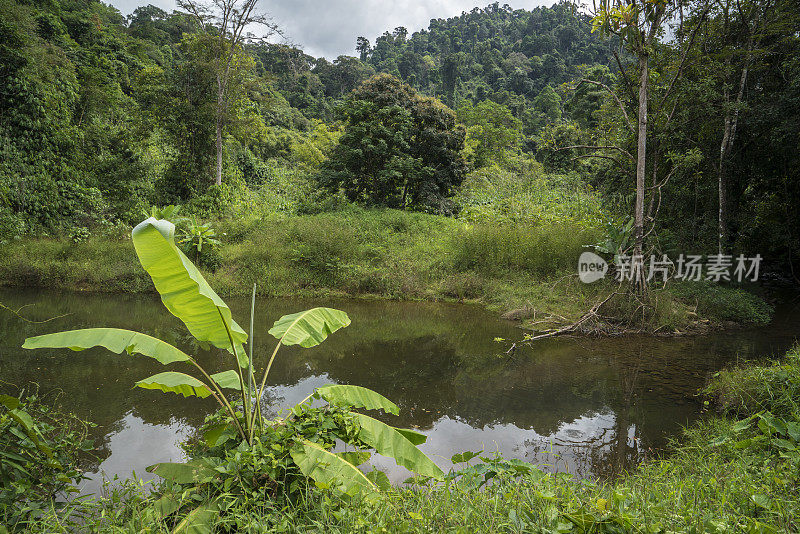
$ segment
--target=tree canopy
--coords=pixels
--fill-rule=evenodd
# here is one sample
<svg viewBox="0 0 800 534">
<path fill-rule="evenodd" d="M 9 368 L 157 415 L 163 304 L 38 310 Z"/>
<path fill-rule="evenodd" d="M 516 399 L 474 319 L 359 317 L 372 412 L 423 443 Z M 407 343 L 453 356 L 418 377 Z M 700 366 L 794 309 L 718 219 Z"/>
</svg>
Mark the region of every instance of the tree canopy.
<svg viewBox="0 0 800 534">
<path fill-rule="evenodd" d="M 366 81 L 349 95 L 343 109 L 347 126 L 322 173 L 321 179 L 325 186 L 334 190 L 341 188 L 350 200 L 393 207 L 421 206 L 432 209 L 442 209 L 442 202 L 463 179 L 465 168 L 460 152 L 464 146 L 465 130 L 456 124 L 456 114 L 435 98 L 421 96 L 412 88 L 390 74 L 379 74 Z"/>
</svg>

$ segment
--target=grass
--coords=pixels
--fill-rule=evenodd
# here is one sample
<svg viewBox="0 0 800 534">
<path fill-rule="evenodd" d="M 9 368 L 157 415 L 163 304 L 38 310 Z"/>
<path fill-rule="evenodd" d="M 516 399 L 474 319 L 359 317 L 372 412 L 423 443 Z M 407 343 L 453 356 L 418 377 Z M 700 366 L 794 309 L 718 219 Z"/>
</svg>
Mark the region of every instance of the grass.
<svg viewBox="0 0 800 534">
<path fill-rule="evenodd" d="M 520 309 L 541 318 L 552 314 L 554 324 L 574 320 L 591 307 L 612 284 L 583 285 L 575 275 L 576 260 L 587 244 L 598 241 L 598 231 L 581 222 L 521 221 L 472 222 L 428 214 L 385 209 L 366 209 L 350 206 L 337 211 L 318 214 L 226 219 L 214 223 L 222 242 L 210 262 L 217 268 L 205 275 L 221 296 L 246 295 L 256 282 L 261 296 L 341 296 L 417 300 L 450 300 L 479 302 L 501 313 Z M 140 268 L 129 237 L 111 239 L 98 236 L 79 243 L 57 238 L 21 239 L 0 246 L 0 285 L 109 292 L 153 292 L 152 282 Z M 697 317 L 762 325 L 769 320 L 769 307 L 745 291 L 710 286 L 680 287 L 676 291 L 654 292 L 657 311 L 651 320 L 652 329 L 670 330 L 686 328 Z"/>
<path fill-rule="evenodd" d="M 513 469 L 500 469 L 490 483 L 479 489 L 469 468 L 445 484 L 397 487 L 374 498 L 341 499 L 325 491 L 308 489 L 301 500 L 279 509 L 269 502 L 224 504 L 218 529 L 229 532 L 315 532 L 338 533 L 363 532 L 437 532 L 460 533 L 485 532 L 645 532 L 796 532 L 800 527 L 800 469 L 799 445 L 800 422 L 798 411 L 800 372 L 800 351 L 793 349 L 783 361 L 723 371 L 713 379 L 707 392 L 720 401 L 720 416 L 710 416 L 688 430 L 667 458 L 650 460 L 618 480 L 604 483 L 576 480 L 564 474 L 551 475 L 534 468 L 519 474 Z M 170 525 L 155 519 L 148 507 L 156 497 L 146 496 L 135 482 L 129 481 L 103 499 L 75 505 L 73 511 L 80 511 L 83 528 L 96 532 L 169 532 Z M 64 512 L 49 514 L 29 526 L 29 532 L 66 532 Z M 490 459 L 485 465 L 498 466 L 504 462 Z M 764 410 L 781 415 L 777 420 Z"/>
</svg>

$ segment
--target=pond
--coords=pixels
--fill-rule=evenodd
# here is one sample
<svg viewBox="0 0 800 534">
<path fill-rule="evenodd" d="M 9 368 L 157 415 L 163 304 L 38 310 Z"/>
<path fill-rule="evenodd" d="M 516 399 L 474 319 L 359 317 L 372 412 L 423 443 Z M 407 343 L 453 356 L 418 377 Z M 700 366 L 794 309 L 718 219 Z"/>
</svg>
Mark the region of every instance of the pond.
<svg viewBox="0 0 800 534">
<path fill-rule="evenodd" d="M 702 415 L 702 403 L 695 394 L 717 370 L 736 361 L 780 355 L 791 346 L 799 333 L 797 309 L 786 305 L 770 327 L 687 337 L 557 338 L 507 352 L 511 343 L 524 335 L 516 325 L 476 306 L 435 303 L 345 300 L 258 299 L 256 311 L 256 366 L 263 368 L 276 342 L 266 332 L 277 317 L 321 304 L 348 312 L 353 323 L 313 349 L 285 348 L 274 364 L 265 403 L 274 414 L 306 397 L 316 387 L 327 384 L 355 384 L 373 389 L 399 404 L 400 416 L 382 417 L 389 424 L 417 429 L 429 437 L 421 448 L 445 470 L 451 468 L 450 456 L 464 450 L 494 452 L 535 463 L 550 471 L 565 471 L 580 477 L 612 477 L 666 448 L 669 439 Z M 180 461 L 183 457 L 180 445 L 215 407 L 215 402 L 132 388 L 133 382 L 166 369 L 149 358 L 114 355 L 100 348 L 77 353 L 66 350 L 21 350 L 25 337 L 62 330 L 104 326 L 137 330 L 156 336 L 196 355 L 203 365 L 215 372 L 230 369 L 230 359 L 219 350 L 203 351 L 194 346 L 182 323 L 167 312 L 156 295 L 117 295 L 1 290 L 0 301 L 13 308 L 32 303 L 21 312 L 34 320 L 63 316 L 41 325 L 24 322 L 8 313 L 0 313 L 0 380 L 18 387 L 36 382 L 47 400 L 98 424 L 93 432 L 98 458 L 87 467 L 93 479 L 83 483 L 83 493 L 98 492 L 103 477 L 138 475 L 147 481 L 146 466 L 163 461 Z M 374 463 L 396 482 L 404 480 L 409 472 L 380 457 Z M 249 300 L 227 299 L 240 325 L 248 324 Z"/>
</svg>

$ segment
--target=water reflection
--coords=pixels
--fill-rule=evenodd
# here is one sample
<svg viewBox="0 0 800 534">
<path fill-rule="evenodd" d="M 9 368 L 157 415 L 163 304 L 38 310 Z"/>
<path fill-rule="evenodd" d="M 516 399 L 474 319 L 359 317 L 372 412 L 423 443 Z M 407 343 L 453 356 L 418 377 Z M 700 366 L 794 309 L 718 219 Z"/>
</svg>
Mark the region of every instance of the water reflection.
<svg viewBox="0 0 800 534">
<path fill-rule="evenodd" d="M 667 440 L 700 414 L 695 393 L 713 372 L 732 360 L 783 353 L 796 338 L 793 319 L 766 329 L 688 338 L 553 339 L 505 355 L 506 346 L 492 341 L 498 337 L 514 341 L 523 336 L 515 326 L 475 307 L 443 304 L 354 301 L 300 301 L 271 299 L 258 302 L 256 364 L 262 368 L 275 345 L 265 332 L 278 316 L 321 304 L 347 310 L 353 324 L 313 349 L 288 348 L 275 362 L 265 403 L 274 414 L 306 397 L 317 386 L 332 383 L 358 384 L 380 392 L 397 403 L 402 414 L 383 418 L 391 424 L 418 429 L 429 436 L 423 450 L 446 470 L 452 454 L 466 450 L 493 452 L 543 465 L 545 469 L 595 477 L 614 476 L 665 445 Z M 86 466 L 97 475 L 147 475 L 144 468 L 154 462 L 180 459 L 178 444 L 216 407 L 212 400 L 189 399 L 131 387 L 135 381 L 165 369 L 147 358 L 112 355 L 103 350 L 71 351 L 23 351 L 20 347 L 25 337 L 65 329 L 105 326 L 141 330 L 192 352 L 213 373 L 232 367 L 226 352 L 198 350 L 179 321 L 166 312 L 157 297 L 2 291 L 0 300 L 11 306 L 36 303 L 25 312 L 34 319 L 70 314 L 44 325 L 27 324 L 8 314 L 0 314 L 0 377 L 15 386 L 38 381 L 43 391 L 62 390 L 56 402 L 99 424 L 94 435 L 100 461 Z M 388 460 L 377 460 L 396 482 L 408 474 Z M 244 300 L 228 300 L 243 325 L 250 305 Z M 97 491 L 97 480 L 85 486 L 87 492 Z"/>
</svg>

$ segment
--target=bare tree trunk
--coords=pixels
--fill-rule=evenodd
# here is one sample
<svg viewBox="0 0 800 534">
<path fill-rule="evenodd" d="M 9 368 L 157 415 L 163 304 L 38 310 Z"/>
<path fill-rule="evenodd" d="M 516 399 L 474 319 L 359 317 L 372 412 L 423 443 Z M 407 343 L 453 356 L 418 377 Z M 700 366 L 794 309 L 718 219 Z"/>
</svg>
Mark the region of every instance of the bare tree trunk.
<svg viewBox="0 0 800 534">
<path fill-rule="evenodd" d="M 642 256 L 643 252 L 644 220 L 644 204 L 646 161 L 646 153 L 648 114 L 648 53 L 642 49 L 639 53 L 640 83 L 638 99 L 639 103 L 637 141 L 636 190 L 636 195 L 634 219 L 634 256 Z M 642 269 L 637 269 L 632 281 L 637 291 L 643 292 L 646 282 Z"/>
<path fill-rule="evenodd" d="M 216 123 L 216 177 L 215 181 L 217 185 L 222 185 L 222 174 L 223 152 L 222 130 L 222 126 L 221 121 L 217 120 Z"/>
<path fill-rule="evenodd" d="M 719 202 L 718 221 L 718 250 L 719 254 L 723 254 L 727 244 L 728 239 L 727 230 L 727 197 L 726 193 L 727 187 L 727 179 L 725 165 L 726 158 L 728 150 L 728 141 L 730 137 L 730 116 L 726 113 L 723 138 L 721 143 L 718 170 L 718 198 Z"/>
<path fill-rule="evenodd" d="M 740 106 L 743 99 L 749 72 L 753 46 L 753 40 L 751 36 L 742 70 L 735 105 L 732 110 L 727 106 L 724 122 L 723 137 L 721 142 L 718 169 L 719 216 L 718 218 L 719 240 L 718 244 L 719 254 L 724 252 L 728 244 L 729 237 L 727 223 L 728 208 L 727 203 L 727 174 L 726 163 L 735 138 Z M 729 103 L 729 96 L 726 88 L 724 95 L 725 104 Z"/>
</svg>

